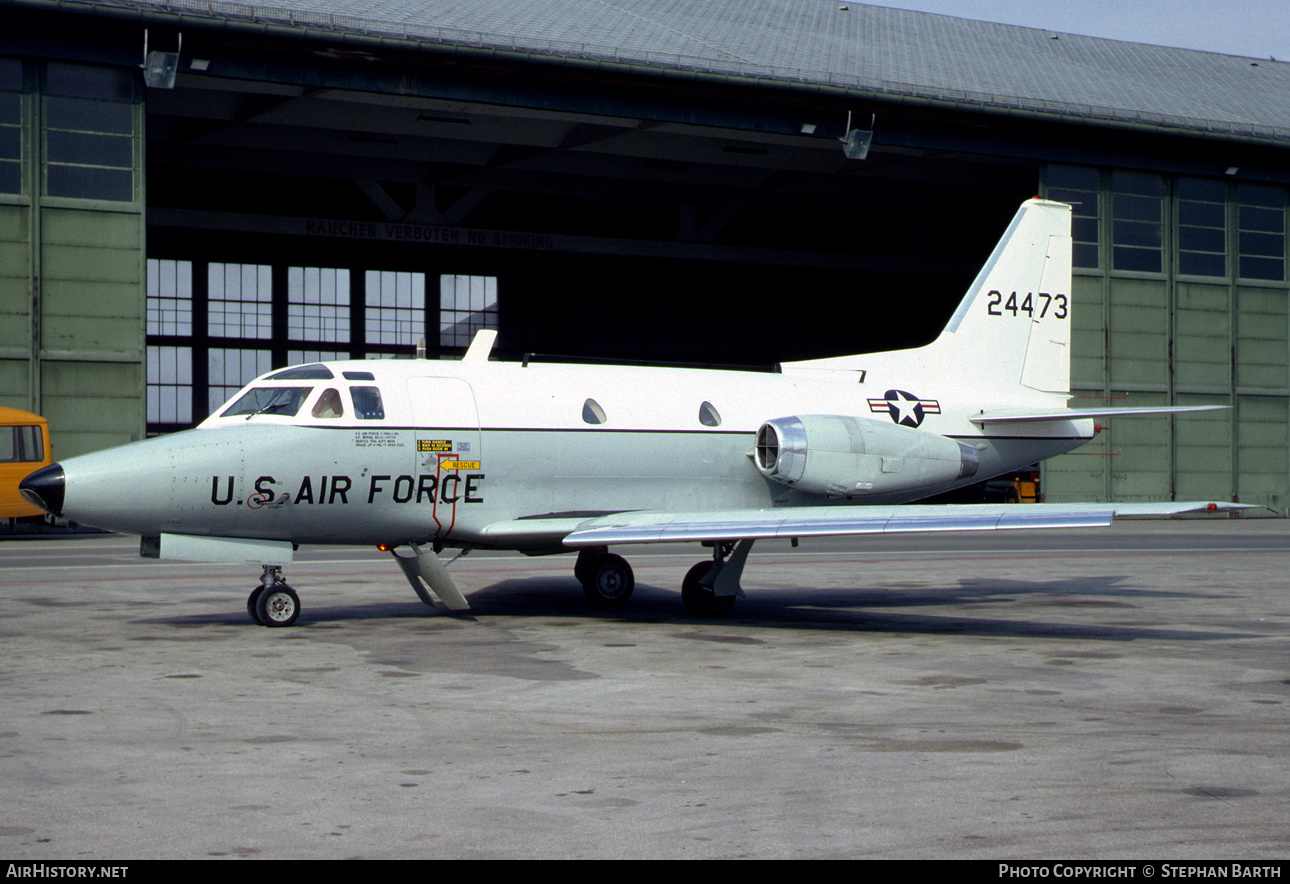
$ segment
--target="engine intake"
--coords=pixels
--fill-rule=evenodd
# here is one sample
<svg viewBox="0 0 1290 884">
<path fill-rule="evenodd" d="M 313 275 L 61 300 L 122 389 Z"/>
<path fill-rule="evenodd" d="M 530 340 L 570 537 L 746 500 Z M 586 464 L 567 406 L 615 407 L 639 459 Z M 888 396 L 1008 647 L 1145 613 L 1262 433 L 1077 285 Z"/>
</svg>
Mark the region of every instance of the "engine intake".
<svg viewBox="0 0 1290 884">
<path fill-rule="evenodd" d="M 766 478 L 807 492 L 831 496 L 854 497 L 919 490 L 948 485 L 976 474 L 980 456 L 974 448 L 946 437 L 913 428 L 843 415 L 809 415 L 779 418 L 765 422 L 757 433 L 754 458 L 757 468 Z"/>
</svg>

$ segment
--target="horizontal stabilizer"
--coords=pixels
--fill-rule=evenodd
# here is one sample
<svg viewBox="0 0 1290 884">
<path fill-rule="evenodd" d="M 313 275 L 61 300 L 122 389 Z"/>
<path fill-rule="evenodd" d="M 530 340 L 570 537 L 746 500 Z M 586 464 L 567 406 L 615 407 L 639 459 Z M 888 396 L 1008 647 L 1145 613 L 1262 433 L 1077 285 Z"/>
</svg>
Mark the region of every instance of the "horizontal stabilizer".
<svg viewBox="0 0 1290 884">
<path fill-rule="evenodd" d="M 1199 502 L 1008 505 L 928 505 L 805 507 L 702 513 L 624 513 L 590 520 L 564 538 L 565 546 L 575 548 L 625 543 L 691 542 L 848 535 L 1096 527 L 1107 527 L 1113 518 L 1164 517 L 1192 513 L 1218 513 L 1251 507 L 1239 504 Z"/>
<path fill-rule="evenodd" d="M 1193 413 L 1227 410 L 1230 406 L 1216 405 L 1194 406 L 1113 407 L 1084 409 L 1059 408 L 1055 409 L 1002 409 L 969 416 L 970 421 L 979 425 L 991 423 L 1058 421 L 1071 421 L 1087 419 Z"/>
</svg>

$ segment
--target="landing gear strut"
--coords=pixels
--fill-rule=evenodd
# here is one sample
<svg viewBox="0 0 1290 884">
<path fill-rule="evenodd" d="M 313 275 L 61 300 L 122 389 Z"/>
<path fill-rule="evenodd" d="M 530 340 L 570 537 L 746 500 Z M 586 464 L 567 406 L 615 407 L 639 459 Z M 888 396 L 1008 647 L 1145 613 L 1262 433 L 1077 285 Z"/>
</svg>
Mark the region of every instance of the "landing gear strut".
<svg viewBox="0 0 1290 884">
<path fill-rule="evenodd" d="M 687 574 L 682 583 L 682 601 L 688 611 L 696 617 L 709 618 L 725 616 L 730 612 L 737 597 L 744 595 L 739 582 L 748 555 L 754 542 L 750 538 L 733 543 L 718 543 L 714 545 L 713 560 L 698 562 Z"/>
<path fill-rule="evenodd" d="M 300 601 L 294 590 L 282 579 L 280 567 L 264 565 L 261 584 L 250 593 L 247 600 L 247 610 L 252 620 L 259 625 L 273 627 L 284 627 L 294 625 L 300 610 Z"/>
<path fill-rule="evenodd" d="M 575 575 L 583 587 L 584 593 L 593 604 L 602 607 L 617 607 L 626 603 L 634 590 L 634 574 L 629 564 L 620 556 L 608 553 L 604 547 L 580 551 L 575 568 Z"/>
<path fill-rule="evenodd" d="M 745 539 L 713 544 L 713 559 L 697 563 L 687 574 L 682 585 L 682 600 L 687 610 L 696 617 L 709 618 L 724 616 L 729 613 L 737 597 L 744 595 L 739 583 L 753 540 Z M 585 548 L 579 553 L 574 572 L 590 603 L 602 607 L 617 607 L 626 603 L 634 590 L 634 577 L 631 567 L 622 557 L 609 553 L 607 546 Z"/>
</svg>

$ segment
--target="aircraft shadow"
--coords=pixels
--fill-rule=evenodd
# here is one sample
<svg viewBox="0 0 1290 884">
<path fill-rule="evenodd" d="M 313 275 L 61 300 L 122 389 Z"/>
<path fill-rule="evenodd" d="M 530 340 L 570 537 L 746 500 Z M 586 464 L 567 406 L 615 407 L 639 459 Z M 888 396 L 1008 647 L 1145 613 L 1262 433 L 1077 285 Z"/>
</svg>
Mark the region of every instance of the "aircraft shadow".
<svg viewBox="0 0 1290 884">
<path fill-rule="evenodd" d="M 327 628 L 349 622 L 413 620 L 456 622 L 530 618 L 595 620 L 724 629 L 741 626 L 781 629 L 826 630 L 862 633 L 1054 638 L 1118 641 L 1142 640 L 1197 641 L 1255 637 L 1259 634 L 1153 625 L 1126 621 L 1144 620 L 1135 601 L 1165 598 L 1218 598 L 1221 594 L 1129 587 L 1125 575 L 1034 581 L 966 578 L 942 587 L 875 588 L 761 587 L 750 590 L 727 617 L 706 620 L 693 617 L 684 609 L 678 591 L 638 583 L 631 600 L 621 608 L 592 607 L 572 578 L 534 577 L 509 579 L 468 592 L 471 611 L 454 614 L 439 606 L 432 611 L 416 599 L 368 601 L 331 605 L 311 605 L 307 587 L 302 588 L 302 612 L 296 628 Z M 231 606 L 227 612 L 142 618 L 141 622 L 191 626 L 215 624 L 253 627 L 241 606 Z M 1052 619 L 1036 617 L 1043 608 L 1056 612 Z M 956 609 L 935 615 L 913 609 Z"/>
<path fill-rule="evenodd" d="M 727 617 L 709 620 L 695 618 L 684 609 L 678 592 L 639 583 L 631 600 L 623 608 L 599 609 L 588 604 L 576 582 L 566 578 L 535 577 L 504 580 L 469 593 L 472 610 L 462 616 L 429 611 L 419 602 L 304 608 L 301 624 L 320 623 L 330 619 L 379 619 L 385 617 L 448 617 L 457 620 L 507 618 L 564 618 L 675 625 L 700 628 L 750 626 L 762 628 L 920 634 L 1082 639 L 1110 641 L 1155 640 L 1190 641 L 1256 637 L 1252 634 L 1124 622 L 1143 619 L 1132 600 L 1150 597 L 1195 597 L 1194 593 L 1125 587 L 1125 576 L 1045 581 L 997 580 L 966 580 L 940 588 L 895 589 L 790 587 L 751 589 Z M 972 613 L 957 611 L 938 614 L 916 612 L 909 609 L 958 608 L 970 605 Z M 1036 607 L 1064 612 L 1060 618 L 1036 618 Z"/>
</svg>

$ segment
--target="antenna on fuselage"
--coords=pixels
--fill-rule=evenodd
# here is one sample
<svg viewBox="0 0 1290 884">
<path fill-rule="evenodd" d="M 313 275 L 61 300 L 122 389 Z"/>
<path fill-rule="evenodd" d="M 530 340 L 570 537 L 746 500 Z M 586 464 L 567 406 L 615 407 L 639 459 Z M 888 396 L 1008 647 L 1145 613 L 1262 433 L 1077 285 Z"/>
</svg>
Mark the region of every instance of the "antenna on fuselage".
<svg viewBox="0 0 1290 884">
<path fill-rule="evenodd" d="M 498 333 L 496 329 L 482 329 L 477 332 L 462 361 L 467 363 L 482 362 L 487 362 L 497 337 Z"/>
</svg>

